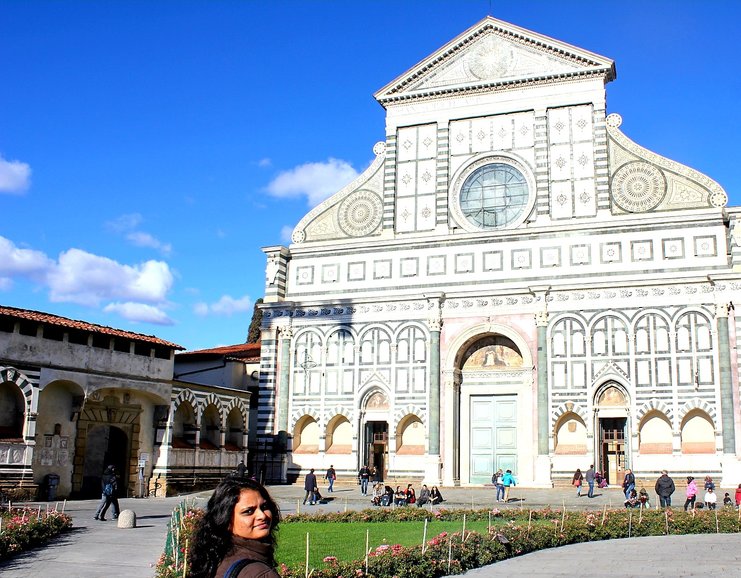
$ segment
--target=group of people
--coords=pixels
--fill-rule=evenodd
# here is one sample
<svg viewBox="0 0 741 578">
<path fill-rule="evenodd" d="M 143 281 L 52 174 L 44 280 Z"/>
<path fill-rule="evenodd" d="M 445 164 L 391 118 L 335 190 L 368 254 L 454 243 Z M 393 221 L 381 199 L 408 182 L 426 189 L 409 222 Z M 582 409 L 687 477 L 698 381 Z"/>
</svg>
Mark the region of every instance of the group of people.
<svg viewBox="0 0 741 578">
<path fill-rule="evenodd" d="M 706 476 L 704 480 L 704 495 L 702 501 L 698 501 L 699 489 L 694 477 L 692 476 L 687 476 L 686 497 L 684 508 L 685 511 L 692 509 L 704 507 L 708 509 L 716 509 L 718 502 L 718 497 L 715 488 L 715 484 L 710 476 Z M 723 506 L 727 506 L 739 508 L 741 504 L 741 485 L 740 483 L 735 493 L 735 500 L 731 498 L 730 493 L 726 492 L 722 501 Z"/>
<path fill-rule="evenodd" d="M 374 482 L 372 490 L 372 498 L 371 503 L 375 506 L 391 506 L 389 505 L 403 506 L 416 504 L 419 508 L 429 503 L 435 505 L 441 503 L 443 499 L 439 489 L 434 485 L 431 491 L 426 484 L 423 484 L 418 497 L 411 483 L 405 489 L 397 485 L 395 492 L 392 487 L 379 482 Z"/>
<path fill-rule="evenodd" d="M 511 487 L 516 486 L 516 479 L 510 468 L 503 472 L 504 470 L 500 469 L 492 475 L 492 484 L 494 484 L 496 488 L 496 498 L 497 502 L 508 502 L 510 489 Z"/>
<path fill-rule="evenodd" d="M 586 472 L 582 473 L 581 469 L 577 468 L 572 479 L 572 485 L 576 487 L 576 493 L 577 497 L 581 497 L 582 489 L 585 481 L 588 486 L 587 498 L 594 498 L 594 489 L 596 485 L 599 488 L 604 488 L 608 487 L 608 482 L 606 477 L 600 472 L 595 470 L 593 463 Z M 625 491 L 626 495 L 629 494 L 629 491 Z"/>
<path fill-rule="evenodd" d="M 703 481 L 703 487 L 704 493 L 701 500 L 699 500 L 700 490 L 698 483 L 692 475 L 686 477 L 686 484 L 684 510 L 686 511 L 699 508 L 716 509 L 719 502 L 714 481 L 711 476 L 706 475 Z M 672 496 L 676 490 L 675 483 L 666 470 L 663 470 L 655 485 L 655 491 L 659 499 L 659 505 L 663 508 L 671 507 Z M 741 504 L 741 483 L 735 491 L 734 499 L 727 491 L 722 500 L 723 506 L 740 508 Z M 626 495 L 626 508 L 631 506 L 631 497 Z M 643 488 L 640 492 L 646 492 Z"/>
</svg>

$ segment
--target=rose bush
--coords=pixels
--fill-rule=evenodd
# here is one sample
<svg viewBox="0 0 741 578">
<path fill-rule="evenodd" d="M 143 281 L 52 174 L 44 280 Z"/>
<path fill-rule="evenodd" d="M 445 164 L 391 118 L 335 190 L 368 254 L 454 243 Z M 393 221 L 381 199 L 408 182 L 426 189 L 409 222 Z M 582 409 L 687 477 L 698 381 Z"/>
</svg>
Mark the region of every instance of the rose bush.
<svg viewBox="0 0 741 578">
<path fill-rule="evenodd" d="M 67 529 L 71 528 L 72 522 L 68 515 L 54 511 L 37 515 L 37 511 L 32 510 L 28 511 L 14 509 L 12 513 L 7 513 L 2 516 L 2 527 L 0 531 L 0 560 L 9 558 L 18 553 L 45 543 Z"/>
<path fill-rule="evenodd" d="M 505 559 L 542 549 L 589 541 L 670 534 L 713 533 L 735 533 L 741 531 L 741 519 L 734 509 L 690 512 L 667 510 L 614 510 L 567 512 L 548 508 L 541 510 L 441 510 L 432 513 L 423 509 L 400 508 L 311 515 L 287 515 L 283 522 L 369 523 L 381 521 L 397 521 L 422 520 L 426 517 L 447 520 L 462 520 L 465 513 L 467 520 L 493 520 L 488 533 L 465 532 L 443 533 L 429 539 L 426 544 L 407 547 L 396 544 L 383 544 L 370 551 L 366 560 L 342 560 L 333 555 L 325 556 L 322 568 L 311 568 L 311 575 L 317 578 L 396 578 L 436 578 L 460 573 Z M 299 578 L 305 576 L 305 567 L 282 564 L 278 570 L 283 578 Z M 159 578 L 170 578 L 177 574 L 157 573 Z"/>
</svg>

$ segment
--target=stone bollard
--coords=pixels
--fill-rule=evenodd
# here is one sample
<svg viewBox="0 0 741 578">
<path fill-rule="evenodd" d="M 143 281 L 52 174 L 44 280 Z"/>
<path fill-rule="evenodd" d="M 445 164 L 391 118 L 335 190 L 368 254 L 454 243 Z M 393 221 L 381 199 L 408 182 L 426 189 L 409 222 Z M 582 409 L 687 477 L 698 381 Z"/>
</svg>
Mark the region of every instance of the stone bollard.
<svg viewBox="0 0 741 578">
<path fill-rule="evenodd" d="M 122 510 L 119 514 L 117 528 L 136 528 L 136 515 L 133 510 L 125 509 L 127 510 Z"/>
</svg>

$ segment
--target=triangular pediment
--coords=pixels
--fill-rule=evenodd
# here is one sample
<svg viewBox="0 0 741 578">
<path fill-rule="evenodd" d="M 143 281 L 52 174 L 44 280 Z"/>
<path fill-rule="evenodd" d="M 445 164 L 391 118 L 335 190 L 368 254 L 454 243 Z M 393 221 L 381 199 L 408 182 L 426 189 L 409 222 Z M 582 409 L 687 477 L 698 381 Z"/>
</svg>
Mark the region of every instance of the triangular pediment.
<svg viewBox="0 0 741 578">
<path fill-rule="evenodd" d="M 374 96 L 384 106 L 389 103 L 417 98 L 432 98 L 454 93 L 458 94 L 490 88 L 503 88 L 534 82 L 591 76 L 603 76 L 605 83 L 615 78 L 615 68 L 612 60 L 542 35 L 518 27 L 491 17 L 487 17 L 378 91 Z"/>
</svg>

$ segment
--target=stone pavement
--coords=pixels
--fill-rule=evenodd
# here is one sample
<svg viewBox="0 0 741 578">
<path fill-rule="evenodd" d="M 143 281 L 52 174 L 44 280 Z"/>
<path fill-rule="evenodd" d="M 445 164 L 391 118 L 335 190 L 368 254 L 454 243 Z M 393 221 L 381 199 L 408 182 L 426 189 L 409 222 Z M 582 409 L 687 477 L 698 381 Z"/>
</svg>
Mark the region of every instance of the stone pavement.
<svg viewBox="0 0 741 578">
<path fill-rule="evenodd" d="M 92 520 L 98 500 L 67 501 L 66 512 L 73 517 L 74 529 L 48 546 L 37 549 L 0 564 L 0 576 L 14 578 L 45 576 L 80 578 L 111 576 L 118 578 L 150 578 L 153 574 L 153 566 L 163 550 L 169 515 L 185 496 L 178 498 L 121 499 L 121 509 L 133 509 L 137 515 L 137 529 L 118 529 L 114 520 L 103 522 Z M 465 577 L 480 578 L 517 575 L 538 577 L 604 573 L 617 574 L 622 578 L 634 576 L 702 576 L 706 578 L 718 575 L 741 578 L 741 534 L 727 535 L 681 536 L 626 539 L 575 545 L 533 553 L 469 572 Z M 542 508 L 548 505 L 555 508 L 580 509 L 598 509 L 621 506 L 623 498 L 619 488 L 600 490 L 595 499 L 577 498 L 571 488 L 541 489 L 513 488 L 509 504 L 495 504 L 493 487 L 482 488 L 442 488 L 444 507 Z M 369 498 L 360 495 L 359 487 L 348 483 L 336 485 L 334 494 L 323 493 L 328 503 L 315 506 L 302 506 L 303 493 L 302 484 L 290 486 L 273 486 L 269 488 L 284 514 L 317 511 L 332 512 L 369 507 Z M 209 496 L 208 492 L 187 496 L 188 500 L 204 506 Z"/>
</svg>

